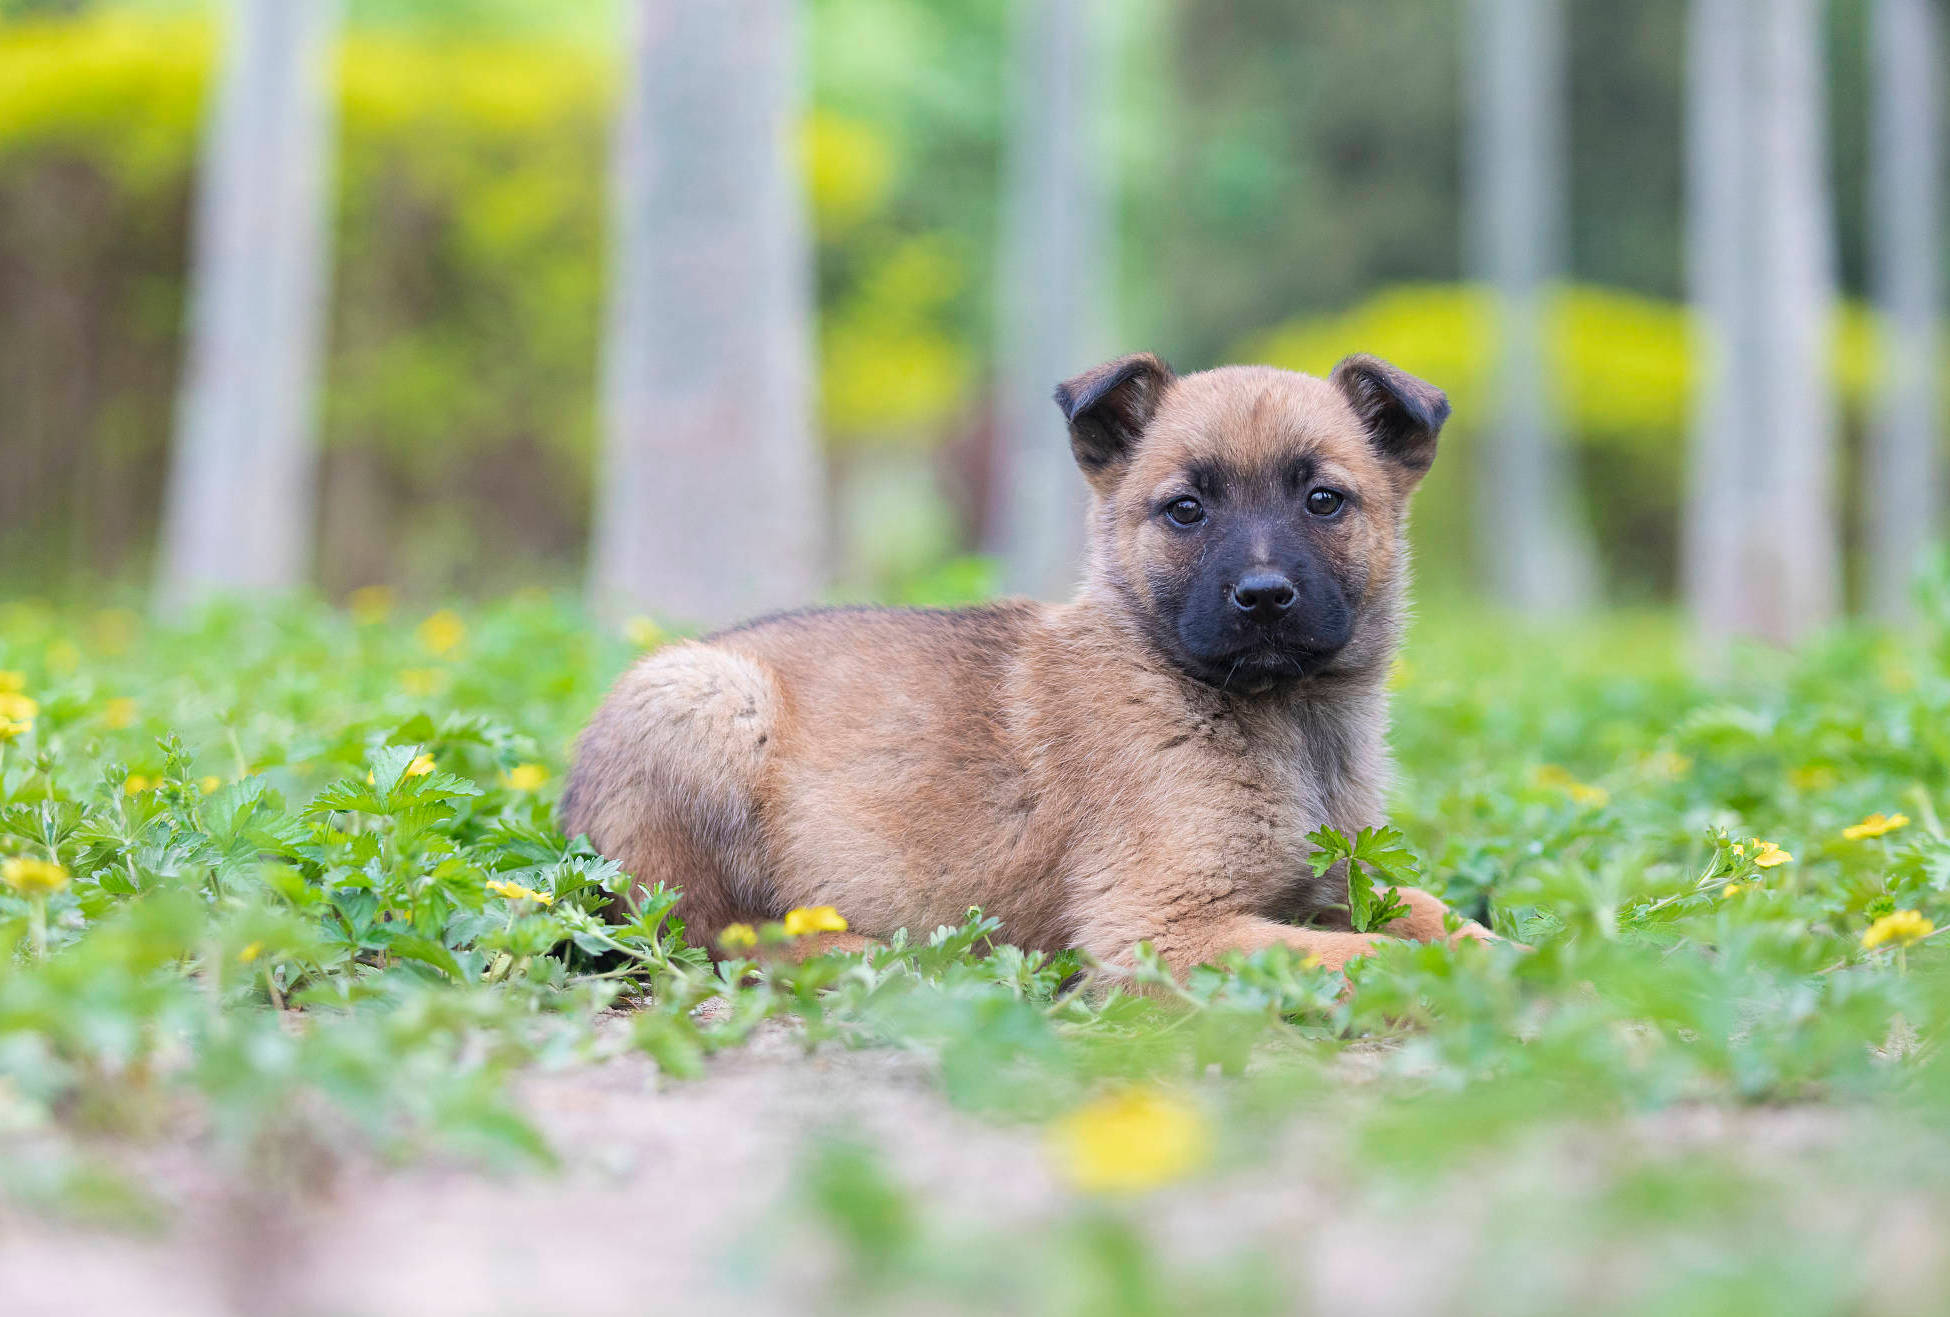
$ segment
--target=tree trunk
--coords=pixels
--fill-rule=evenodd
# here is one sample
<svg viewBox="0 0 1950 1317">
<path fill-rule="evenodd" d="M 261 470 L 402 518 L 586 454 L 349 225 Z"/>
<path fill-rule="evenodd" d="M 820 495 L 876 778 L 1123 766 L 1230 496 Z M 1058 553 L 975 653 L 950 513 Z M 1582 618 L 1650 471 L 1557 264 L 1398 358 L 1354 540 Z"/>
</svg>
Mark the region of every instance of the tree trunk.
<svg viewBox="0 0 1950 1317">
<path fill-rule="evenodd" d="M 1883 374 L 1864 485 L 1868 599 L 1878 616 L 1902 620 L 1909 612 L 1910 588 L 1921 554 L 1936 533 L 1942 477 L 1938 433 L 1940 406 L 1937 390 L 1939 306 L 1940 63 L 1944 55 L 1932 0 L 1876 0 L 1871 15 L 1871 256 L 1874 291 L 1882 319 Z"/>
<path fill-rule="evenodd" d="M 1473 0 L 1473 100 L 1469 144 L 1471 264 L 1492 287 L 1497 350 L 1493 412 L 1477 472 L 1485 565 L 1493 593 L 1504 603 L 1528 612 L 1554 612 L 1590 605 L 1598 584 L 1593 554 L 1557 420 L 1548 337 L 1550 283 L 1561 274 L 1565 200 L 1562 127 L 1569 111 L 1562 90 L 1563 0 Z"/>
<path fill-rule="evenodd" d="M 1114 235 L 1101 182 L 1103 147 L 1097 139 L 1098 77 L 1103 56 L 1097 0 L 1015 0 L 1011 49 L 1011 130 L 1008 140 L 996 327 L 998 472 L 993 485 L 992 550 L 1001 557 L 1006 588 L 1044 598 L 1067 596 L 1079 581 L 1087 489 L 1070 455 L 1065 424 L 1052 399 L 1054 385 L 1108 355 L 1103 333 L 1105 275 Z"/>
<path fill-rule="evenodd" d="M 1703 332 L 1686 540 L 1686 587 L 1697 631 L 1712 651 L 1737 634 L 1790 644 L 1834 617 L 1839 595 L 1838 543 L 1833 495 L 1836 414 L 1828 350 L 1835 306 L 1834 238 L 1825 156 L 1825 105 L 1820 0 L 1695 0 L 1689 88 L 1691 278 Z"/>
<path fill-rule="evenodd" d="M 592 602 L 606 614 L 648 609 L 683 622 L 716 623 L 813 599 L 824 583 L 823 478 L 812 406 L 812 267 L 797 149 L 800 62 L 797 6 L 790 0 L 636 0 L 627 92 L 620 112 L 614 161 L 612 277 L 603 377 L 603 444 L 591 580 Z"/>
<path fill-rule="evenodd" d="M 157 600 L 171 610 L 218 592 L 256 588 L 289 588 L 302 584 L 309 572 L 316 476 L 316 403 L 330 265 L 330 213 L 335 114 L 334 48 L 339 16 L 339 0 L 235 0 L 222 76 L 208 119 L 196 211 L 187 357 L 165 503 Z"/>
</svg>

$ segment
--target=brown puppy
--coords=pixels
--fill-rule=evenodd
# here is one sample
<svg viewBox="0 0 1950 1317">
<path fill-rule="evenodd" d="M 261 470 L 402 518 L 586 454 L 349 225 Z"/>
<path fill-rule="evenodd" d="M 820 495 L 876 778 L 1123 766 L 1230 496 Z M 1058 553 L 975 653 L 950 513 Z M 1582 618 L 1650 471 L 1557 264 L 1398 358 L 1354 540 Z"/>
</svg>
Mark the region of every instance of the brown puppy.
<svg viewBox="0 0 1950 1317">
<path fill-rule="evenodd" d="M 794 906 L 832 905 L 869 938 L 959 922 L 971 905 L 1001 919 L 1006 939 L 1033 948 L 1081 947 L 1114 964 L 1147 939 L 1178 973 L 1227 951 L 1287 943 L 1338 967 L 1375 940 L 1346 930 L 1344 875 L 1313 876 L 1306 833 L 1328 823 L 1348 834 L 1381 821 L 1388 770 L 1386 678 L 1403 623 L 1406 503 L 1432 461 L 1448 405 L 1442 392 L 1371 357 L 1348 357 L 1326 380 L 1264 367 L 1231 367 L 1179 377 L 1150 354 L 1115 360 L 1057 387 L 1076 458 L 1094 491 L 1087 575 L 1074 602 L 1052 606 L 1014 600 L 966 610 L 834 609 L 772 617 L 646 656 L 620 680 L 581 738 L 562 820 L 641 881 L 682 888 L 679 912 L 696 939 L 711 938 L 729 922 L 775 919 Z M 1387 931 L 1424 940 L 1444 935 L 1441 902 L 1412 891 L 1411 912 Z"/>
</svg>

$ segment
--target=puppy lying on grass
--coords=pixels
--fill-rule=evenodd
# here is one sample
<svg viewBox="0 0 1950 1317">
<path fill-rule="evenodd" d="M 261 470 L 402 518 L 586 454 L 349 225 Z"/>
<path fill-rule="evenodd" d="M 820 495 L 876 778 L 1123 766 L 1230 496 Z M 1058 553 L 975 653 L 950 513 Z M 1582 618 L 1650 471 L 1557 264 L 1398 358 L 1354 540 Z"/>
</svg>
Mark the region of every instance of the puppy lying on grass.
<svg viewBox="0 0 1950 1317">
<path fill-rule="evenodd" d="M 1057 387 L 1075 458 L 1093 490 L 1086 577 L 1074 601 L 1054 606 L 1015 600 L 961 610 L 840 608 L 770 617 L 647 656 L 620 679 L 580 739 L 562 821 L 643 882 L 682 889 L 678 911 L 695 940 L 800 907 L 836 906 L 852 931 L 822 936 L 830 947 L 960 922 L 971 905 L 1002 920 L 1003 937 L 1032 949 L 1079 947 L 1120 965 L 1146 940 L 1177 974 L 1229 951 L 1285 942 L 1336 969 L 1375 946 L 1377 935 L 1350 929 L 1344 864 L 1315 875 L 1309 833 L 1327 824 L 1349 836 L 1381 821 L 1388 774 L 1386 680 L 1403 624 L 1406 505 L 1432 461 L 1449 404 L 1441 391 L 1370 356 L 1347 357 L 1326 380 L 1264 367 L 1228 367 L 1181 377 L 1146 353 L 1109 362 Z M 1447 936 L 1442 902 L 1404 888 L 1407 910 L 1384 933 L 1424 940 Z"/>
</svg>

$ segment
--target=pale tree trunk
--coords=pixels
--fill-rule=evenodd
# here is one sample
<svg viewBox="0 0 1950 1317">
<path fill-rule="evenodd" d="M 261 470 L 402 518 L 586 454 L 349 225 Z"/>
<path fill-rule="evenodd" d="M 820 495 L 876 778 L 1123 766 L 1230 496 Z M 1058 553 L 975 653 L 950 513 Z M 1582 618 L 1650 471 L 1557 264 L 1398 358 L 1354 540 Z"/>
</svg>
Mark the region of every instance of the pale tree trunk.
<svg viewBox="0 0 1950 1317">
<path fill-rule="evenodd" d="M 1820 0 L 1696 0 L 1689 78 L 1691 105 L 1691 275 L 1704 333 L 1686 541 L 1687 592 L 1698 632 L 1713 651 L 1735 635 L 1791 644 L 1834 617 L 1839 601 L 1839 549 L 1833 496 L 1836 413 L 1828 351 L 1835 307 L 1834 239 L 1824 142 L 1826 107 Z"/>
<path fill-rule="evenodd" d="M 1882 381 L 1864 481 L 1868 600 L 1881 617 L 1900 620 L 1909 613 L 1911 583 L 1922 552 L 1936 533 L 1942 475 L 1939 446 L 1938 333 L 1941 282 L 1939 266 L 1940 107 L 1942 44 L 1932 0 L 1877 0 L 1872 9 L 1871 232 L 1874 291 L 1883 322 Z"/>
<path fill-rule="evenodd" d="M 790 0 L 635 0 L 626 94 L 620 111 L 614 160 L 611 292 L 604 359 L 603 430 L 591 580 L 592 601 L 603 613 L 648 609 L 681 622 L 724 623 L 751 613 L 811 601 L 825 582 L 822 467 L 813 412 L 812 265 L 797 144 L 800 98 L 798 6 Z"/>
<path fill-rule="evenodd" d="M 1491 589 L 1499 600 L 1524 612 L 1549 613 L 1585 607 L 1595 602 L 1596 580 L 1594 557 L 1558 423 L 1553 368 L 1548 349 L 1551 282 L 1562 273 L 1564 212 L 1563 125 L 1568 113 L 1562 87 L 1563 0 L 1473 0 L 1470 30 L 1473 69 L 1468 161 L 1471 262 L 1492 287 L 1496 350 L 1494 402 L 1477 471 L 1483 556 Z"/>
<path fill-rule="evenodd" d="M 1045 598 L 1067 595 L 1079 581 L 1087 489 L 1073 462 L 1064 421 L 1052 400 L 1054 385 L 1110 354 L 1104 338 L 1105 277 L 1114 235 L 1102 183 L 1104 150 L 1098 134 L 1098 90 L 1104 49 L 1098 0 L 1015 0 L 1011 40 L 1010 103 L 996 323 L 998 472 L 994 487 L 991 550 L 1001 557 L 1006 588 Z"/>
<path fill-rule="evenodd" d="M 317 461 L 317 395 L 330 265 L 330 226 L 335 126 L 335 42 L 339 19 L 339 0 L 235 0 L 221 78 L 209 112 L 196 207 L 187 354 L 163 517 L 158 602 L 172 610 L 218 592 L 298 586 L 309 575 Z"/>
</svg>

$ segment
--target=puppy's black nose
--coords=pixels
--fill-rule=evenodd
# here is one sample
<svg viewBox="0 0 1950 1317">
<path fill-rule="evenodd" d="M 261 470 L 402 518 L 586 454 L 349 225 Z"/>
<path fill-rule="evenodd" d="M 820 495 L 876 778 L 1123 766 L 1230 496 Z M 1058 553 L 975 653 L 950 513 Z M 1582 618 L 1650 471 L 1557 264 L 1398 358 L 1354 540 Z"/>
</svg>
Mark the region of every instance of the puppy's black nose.
<svg viewBox="0 0 1950 1317">
<path fill-rule="evenodd" d="M 1297 596 L 1292 581 L 1276 571 L 1262 571 L 1247 574 L 1232 588 L 1231 601 L 1235 607 L 1262 622 L 1275 620 L 1293 605 Z"/>
</svg>

